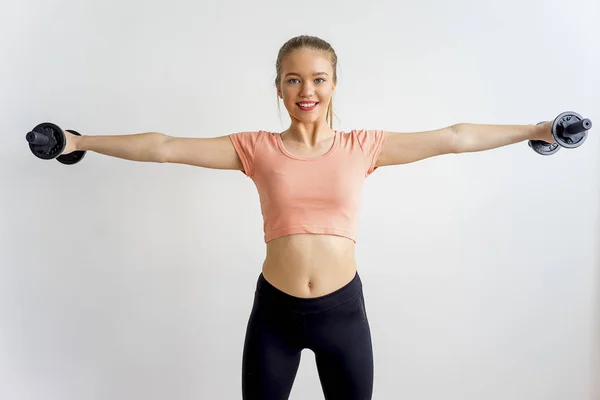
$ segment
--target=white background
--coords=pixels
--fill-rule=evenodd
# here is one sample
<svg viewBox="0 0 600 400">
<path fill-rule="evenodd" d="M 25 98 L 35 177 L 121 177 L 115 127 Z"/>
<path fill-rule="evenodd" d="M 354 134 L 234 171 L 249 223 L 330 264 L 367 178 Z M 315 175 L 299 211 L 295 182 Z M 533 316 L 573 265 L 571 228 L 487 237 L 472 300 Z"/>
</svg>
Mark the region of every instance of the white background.
<svg viewBox="0 0 600 400">
<path fill-rule="evenodd" d="M 3 400 L 240 399 L 242 345 L 256 282 L 265 254 L 260 210 L 255 185 L 240 172 L 204 169 L 181 165 L 137 163 L 90 153 L 74 167 L 33 157 L 24 135 L 40 122 L 49 121 L 84 134 L 125 134 L 157 131 L 176 136 L 214 137 L 245 130 L 285 130 L 290 122 L 282 103 L 279 114 L 274 83 L 277 50 L 291 37 L 302 34 L 318 35 L 333 45 L 339 57 L 339 86 L 334 99 L 335 129 L 428 130 L 463 122 L 498 124 L 535 124 L 572 109 L 595 123 L 584 145 L 546 158 L 535 154 L 525 142 L 484 152 L 443 156 L 408 165 L 380 168 L 365 184 L 356 251 L 373 334 L 375 359 L 375 399 L 448 400 L 600 400 L 599 326 L 600 276 L 600 99 L 599 4 L 596 0 L 416 1 L 155 1 L 2 0 L 0 16 L 0 358 L 0 396 Z M 323 399 L 312 352 L 305 350 L 290 399 Z"/>
</svg>

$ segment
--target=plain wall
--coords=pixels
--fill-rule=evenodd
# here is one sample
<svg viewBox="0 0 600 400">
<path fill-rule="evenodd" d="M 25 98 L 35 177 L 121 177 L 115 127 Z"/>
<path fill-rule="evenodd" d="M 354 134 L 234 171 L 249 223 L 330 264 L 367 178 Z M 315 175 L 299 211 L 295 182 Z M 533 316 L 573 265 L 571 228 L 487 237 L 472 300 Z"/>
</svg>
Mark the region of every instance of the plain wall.
<svg viewBox="0 0 600 400">
<path fill-rule="evenodd" d="M 339 55 L 339 81 L 334 103 L 336 129 L 347 131 L 356 128 L 421 131 L 463 122 L 494 124 L 535 124 L 572 109 L 595 123 L 583 146 L 547 157 L 535 154 L 525 142 L 484 152 L 442 156 L 407 165 L 381 168 L 365 182 L 356 251 L 374 342 L 375 372 L 374 399 L 449 400 L 600 400 L 599 312 L 600 290 L 600 99 L 599 4 L 597 0 L 549 1 L 347 1 L 301 2 L 277 1 L 76 1 L 2 1 L 0 16 L 0 165 L 0 399 L 9 400 L 241 399 L 241 357 L 246 325 L 265 250 L 258 196 L 253 182 L 238 171 L 211 170 L 182 165 L 137 163 L 88 152 L 82 163 L 70 166 L 33 157 L 24 137 L 37 123 L 49 121 L 84 134 L 126 134 L 156 131 L 175 136 L 210 137 L 248 130 L 284 131 L 290 123 L 283 104 L 279 114 L 274 84 L 276 55 L 281 45 L 294 35 L 311 34 L 329 40 Z M 290 399 L 323 399 L 312 352 L 305 350 Z"/>
</svg>

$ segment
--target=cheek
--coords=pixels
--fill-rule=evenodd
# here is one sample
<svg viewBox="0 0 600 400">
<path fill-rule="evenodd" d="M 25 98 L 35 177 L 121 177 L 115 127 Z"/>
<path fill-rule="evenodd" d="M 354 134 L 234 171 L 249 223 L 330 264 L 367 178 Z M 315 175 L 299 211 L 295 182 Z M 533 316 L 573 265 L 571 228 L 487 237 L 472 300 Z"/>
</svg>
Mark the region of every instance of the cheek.
<svg viewBox="0 0 600 400">
<path fill-rule="evenodd" d="M 287 107 L 292 106 L 295 104 L 294 98 L 295 97 L 288 94 L 285 98 L 284 104 L 285 103 Z"/>
<path fill-rule="evenodd" d="M 333 93 L 333 88 L 330 86 L 325 87 L 319 88 L 318 92 L 323 94 L 325 96 L 331 96 Z"/>
<path fill-rule="evenodd" d="M 282 91 L 283 97 L 283 99 L 287 102 L 292 101 L 296 96 L 296 94 L 294 90 L 287 88 L 289 89 L 285 89 Z"/>
<path fill-rule="evenodd" d="M 332 88 L 330 87 L 322 87 L 324 88 L 319 88 L 317 91 L 318 94 L 323 97 L 331 97 L 333 93 Z"/>
</svg>

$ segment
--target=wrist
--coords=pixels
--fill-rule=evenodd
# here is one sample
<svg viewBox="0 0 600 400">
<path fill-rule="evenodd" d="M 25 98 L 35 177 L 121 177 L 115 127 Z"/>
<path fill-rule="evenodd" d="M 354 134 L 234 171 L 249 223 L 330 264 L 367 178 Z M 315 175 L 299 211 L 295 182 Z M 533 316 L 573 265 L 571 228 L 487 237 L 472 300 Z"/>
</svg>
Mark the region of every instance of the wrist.
<svg viewBox="0 0 600 400">
<path fill-rule="evenodd" d="M 550 143 L 554 142 L 551 132 L 552 121 L 548 121 L 534 126 L 534 132 L 532 140 L 541 140 Z"/>
<path fill-rule="evenodd" d="M 83 135 L 79 136 L 77 135 L 73 135 L 73 143 L 74 151 L 81 151 L 83 148 L 82 141 L 84 137 Z"/>
</svg>

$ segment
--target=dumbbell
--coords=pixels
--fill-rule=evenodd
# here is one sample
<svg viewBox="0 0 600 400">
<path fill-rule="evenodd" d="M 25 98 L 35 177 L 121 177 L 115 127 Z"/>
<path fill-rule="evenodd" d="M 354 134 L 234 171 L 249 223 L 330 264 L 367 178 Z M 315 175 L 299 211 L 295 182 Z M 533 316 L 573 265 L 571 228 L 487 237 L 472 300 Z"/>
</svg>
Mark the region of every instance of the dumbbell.
<svg viewBox="0 0 600 400">
<path fill-rule="evenodd" d="M 75 151 L 68 154 L 61 154 L 66 146 L 66 139 L 62 129 L 53 123 L 46 122 L 38 125 L 31 131 L 26 134 L 26 139 L 29 144 L 30 149 L 35 156 L 41 159 L 48 160 L 56 158 L 56 160 L 63 164 L 70 165 L 77 163 L 82 160 L 87 151 Z M 78 132 L 71 130 L 66 130 L 74 135 L 81 136 Z"/>
<path fill-rule="evenodd" d="M 588 130 L 592 127 L 592 123 L 590 119 L 584 118 L 580 115 L 574 112 L 568 111 L 560 114 L 555 118 L 551 126 L 551 133 L 556 143 L 549 143 L 539 140 L 529 140 L 528 145 L 537 153 L 543 155 L 550 155 L 554 154 L 562 147 L 571 149 L 581 146 L 586 139 Z M 545 121 L 537 124 L 538 125 L 546 123 Z"/>
</svg>

